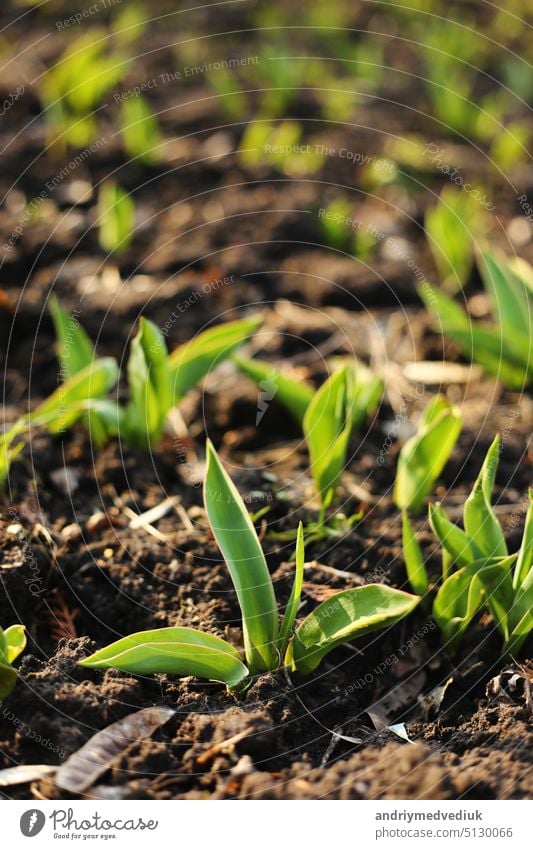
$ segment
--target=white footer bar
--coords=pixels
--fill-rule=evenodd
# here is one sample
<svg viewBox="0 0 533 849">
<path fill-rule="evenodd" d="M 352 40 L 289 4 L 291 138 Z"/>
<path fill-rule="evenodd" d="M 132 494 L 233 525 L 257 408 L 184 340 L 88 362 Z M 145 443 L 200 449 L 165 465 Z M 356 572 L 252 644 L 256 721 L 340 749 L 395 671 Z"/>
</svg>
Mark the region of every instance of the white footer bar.
<svg viewBox="0 0 533 849">
<path fill-rule="evenodd" d="M 478 847 L 506 849 L 524 849 L 532 844 L 533 801 L 416 802 L 412 801 L 206 801 L 116 801 L 30 802 L 6 801 L 1 807 L 2 845 L 11 849 L 30 846 L 36 849 L 66 845 L 142 847 L 208 849 L 232 849 L 248 844 L 254 849 L 364 849 L 374 846 L 378 849 L 408 849 Z"/>
</svg>

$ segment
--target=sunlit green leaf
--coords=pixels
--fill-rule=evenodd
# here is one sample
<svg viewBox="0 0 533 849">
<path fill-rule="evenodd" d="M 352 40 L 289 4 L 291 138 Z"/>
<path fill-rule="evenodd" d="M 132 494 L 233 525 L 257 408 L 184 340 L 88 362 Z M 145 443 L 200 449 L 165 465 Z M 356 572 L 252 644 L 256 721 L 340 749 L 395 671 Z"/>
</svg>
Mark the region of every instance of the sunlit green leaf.
<svg viewBox="0 0 533 849">
<path fill-rule="evenodd" d="M 429 403 L 422 417 L 418 432 L 405 443 L 399 454 L 394 491 L 394 501 L 400 509 L 410 508 L 414 511 L 418 511 L 441 473 L 454 447 L 462 428 L 462 417 L 457 407 L 449 404 L 443 396 L 438 396 Z"/>
<path fill-rule="evenodd" d="M 305 413 L 314 395 L 314 388 L 307 381 L 290 378 L 278 369 L 266 362 L 235 356 L 234 360 L 241 371 L 257 383 L 263 394 L 265 402 L 272 400 L 282 403 L 301 427 Z M 369 415 L 378 405 L 383 393 L 383 381 L 361 363 L 345 358 L 337 358 L 336 363 L 342 368 L 349 368 L 353 374 L 352 427 L 358 429 Z"/>
<path fill-rule="evenodd" d="M 359 430 L 364 423 L 368 416 L 374 412 L 378 406 L 383 396 L 384 384 L 383 380 L 360 362 L 356 362 L 352 366 L 354 373 L 354 398 L 352 408 L 352 425 L 355 430 Z"/>
<path fill-rule="evenodd" d="M 62 146 L 66 143 L 80 147 L 89 143 L 96 137 L 98 126 L 94 114 L 101 106 L 106 94 L 121 81 L 129 66 L 130 60 L 115 49 L 108 52 L 108 39 L 105 32 L 91 28 L 90 32 L 72 40 L 61 56 L 46 73 L 41 82 L 39 92 L 43 105 L 43 110 L 47 123 L 54 133 L 54 141 Z"/>
<path fill-rule="evenodd" d="M 499 323 L 504 316 L 497 311 L 495 317 L 496 325 L 492 327 L 473 320 L 449 297 L 425 282 L 419 289 L 419 294 L 434 317 L 436 330 L 454 341 L 465 357 L 480 364 L 489 373 L 497 377 L 511 388 L 519 389 L 530 383 L 533 378 L 531 332 L 524 332 L 524 323 L 528 322 L 531 327 L 532 306 L 530 298 L 521 320 L 510 332 L 510 322 L 518 320 L 516 315 L 517 305 L 514 296 L 510 297 L 504 308 L 506 327 Z M 530 288 L 520 281 L 516 286 L 523 294 Z M 500 282 L 499 297 L 501 301 L 504 284 Z M 522 281 L 522 276 L 515 275 L 516 279 Z"/>
<path fill-rule="evenodd" d="M 239 159 L 243 166 L 253 168 L 260 164 L 264 157 L 264 150 L 272 132 L 272 123 L 262 120 L 250 121 L 246 123 L 239 147 Z"/>
<path fill-rule="evenodd" d="M 24 649 L 26 645 L 26 639 L 24 626 L 20 625 L 14 625 L 5 630 L 0 627 L 0 703 L 11 693 L 15 686 L 17 678 L 17 671 L 12 666 L 13 661 L 17 658 Z"/>
<path fill-rule="evenodd" d="M 498 465 L 501 439 L 497 436 L 488 451 L 477 479 L 464 507 L 464 523 L 465 531 L 472 544 L 487 557 L 505 557 L 508 552 L 502 528 L 491 506 L 491 498 L 493 486 Z"/>
<path fill-rule="evenodd" d="M 125 424 L 127 440 L 146 446 L 159 438 L 162 432 L 166 415 L 172 405 L 171 371 L 168 365 L 167 350 L 164 337 L 156 326 L 148 320 L 141 318 L 138 331 L 132 342 L 128 363 L 128 381 L 130 396 Z"/>
<path fill-rule="evenodd" d="M 529 293 L 529 297 L 533 296 L 533 266 L 528 261 L 521 257 L 513 257 L 508 259 L 508 264 L 510 269 Z"/>
<path fill-rule="evenodd" d="M 313 671 L 327 654 L 341 644 L 374 631 L 390 627 L 412 612 L 420 600 L 419 597 L 384 585 L 370 584 L 364 586 L 339 592 L 318 606 L 297 628 L 292 642 L 289 646 L 287 662 L 300 673 L 307 674 Z"/>
<path fill-rule="evenodd" d="M 172 375 L 172 380 L 174 403 L 178 403 L 188 391 L 196 387 L 199 382 L 218 365 L 249 339 L 261 324 L 260 316 L 223 324 L 206 330 L 170 353 L 168 360 Z"/>
<path fill-rule="evenodd" d="M 7 478 L 11 464 L 24 447 L 24 442 L 16 442 L 17 437 L 25 432 L 28 427 L 27 420 L 22 418 L 13 425 L 5 432 L 0 435 L 0 484 L 3 484 Z"/>
<path fill-rule="evenodd" d="M 339 250 L 348 251 L 354 239 L 353 216 L 353 207 L 351 202 L 346 198 L 341 196 L 332 201 L 326 208 L 320 208 L 318 215 L 318 220 L 323 238 L 328 245 Z"/>
<path fill-rule="evenodd" d="M 79 662 L 84 667 L 105 669 L 112 668 L 135 674 L 146 675 L 157 673 L 165 673 L 173 675 L 189 675 L 222 682 L 232 689 L 236 688 L 248 676 L 248 670 L 241 660 L 239 654 L 230 644 L 219 638 L 187 627 L 168 627 L 159 629 L 139 632 L 120 639 Z"/>
<path fill-rule="evenodd" d="M 457 564 L 459 567 L 466 566 L 475 560 L 481 557 L 482 553 L 463 530 L 449 521 L 444 510 L 438 502 L 437 505 L 429 504 L 429 517 L 431 526 L 434 532 L 441 544 L 449 553 L 453 563 Z"/>
<path fill-rule="evenodd" d="M 209 521 L 215 537 L 231 575 L 237 594 L 243 617 L 243 627 L 246 657 L 251 673 L 275 667 L 276 645 L 279 630 L 277 608 L 271 577 L 257 535 L 241 497 L 222 465 L 212 444 L 207 442 L 207 462 L 204 486 L 204 499 Z"/>
<path fill-rule="evenodd" d="M 522 281 L 505 262 L 489 252 L 481 253 L 478 259 L 478 267 L 484 283 L 485 288 L 491 298 L 493 315 L 505 334 L 512 333 L 519 331 L 529 337 L 532 327 L 532 309 L 529 301 L 527 289 Z"/>
<path fill-rule="evenodd" d="M 17 671 L 12 667 L 0 660 L 0 701 L 2 701 L 11 693 L 15 686 L 17 678 Z"/>
<path fill-rule="evenodd" d="M 533 567 L 532 563 L 533 555 L 533 506 L 532 491 L 529 492 L 530 504 L 527 513 L 521 548 L 518 555 L 513 577 L 513 588 L 515 593 L 512 606 L 509 613 L 509 623 L 510 636 L 504 650 L 507 655 L 516 654 L 533 629 Z"/>
<path fill-rule="evenodd" d="M 232 121 L 239 121 L 247 112 L 247 102 L 239 83 L 231 70 L 221 67 L 208 74 L 208 78 L 209 84 L 213 87 L 217 94 L 217 105 L 228 119 Z"/>
<path fill-rule="evenodd" d="M 416 594 L 422 596 L 427 593 L 429 586 L 429 580 L 422 553 L 406 511 L 402 511 L 402 527 L 403 555 L 406 567 L 407 574 L 411 587 Z"/>
<path fill-rule="evenodd" d="M 122 78 L 129 64 L 125 56 L 117 54 L 105 56 L 105 33 L 93 31 L 74 40 L 65 51 L 58 62 L 48 73 L 48 79 L 54 92 L 64 98 L 72 109 L 79 114 L 90 112 L 100 101 L 103 96 Z"/>
<path fill-rule="evenodd" d="M 132 197 L 126 191 L 116 184 L 111 182 L 102 183 L 99 194 L 98 203 L 99 239 L 101 247 L 109 253 L 122 251 L 127 249 L 132 241 L 135 225 L 135 205 Z"/>
<path fill-rule="evenodd" d="M 512 567 L 516 559 L 516 554 L 505 557 L 493 557 L 485 558 L 470 565 L 467 570 L 476 575 L 484 588 L 484 600 L 505 640 L 509 635 L 509 614 L 513 605 Z"/>
<path fill-rule="evenodd" d="M 157 163 L 161 158 L 161 139 L 157 120 L 146 101 L 141 95 L 124 100 L 121 109 L 121 132 L 125 150 L 131 160 L 137 159 L 149 165 Z"/>
<path fill-rule="evenodd" d="M 428 309 L 436 318 L 436 329 L 445 335 L 448 331 L 448 328 L 456 326 L 464 329 L 468 329 L 470 323 L 467 315 L 463 309 L 449 296 L 445 294 L 437 288 L 426 282 L 418 288 L 419 294 Z"/>
<path fill-rule="evenodd" d="M 58 360 L 67 377 L 71 377 L 83 368 L 91 364 L 95 357 L 94 347 L 90 339 L 75 315 L 67 313 L 61 306 L 57 298 L 53 295 L 50 300 L 50 310 L 54 324 L 55 331 L 58 344 Z"/>
<path fill-rule="evenodd" d="M 483 596 L 483 589 L 482 584 L 478 577 L 470 572 L 467 567 L 463 567 L 448 577 L 441 586 L 434 601 L 433 608 L 433 616 L 442 633 L 444 647 L 452 654 L 456 651 L 461 638 L 482 604 Z"/>
<path fill-rule="evenodd" d="M 513 578 L 513 586 L 515 590 L 522 586 L 530 574 L 533 576 L 533 487 L 528 491 L 528 498 L 529 504 L 526 516 L 524 531 Z"/>
<path fill-rule="evenodd" d="M 310 456 L 312 475 L 323 503 L 336 488 L 345 466 L 347 449 L 352 426 L 353 374 L 346 366 L 330 376 L 315 394 L 305 413 L 303 427 Z"/>
<path fill-rule="evenodd" d="M 528 599 L 528 609 L 524 612 L 522 617 L 517 623 L 513 629 L 505 645 L 502 653 L 504 657 L 515 657 L 518 653 L 526 640 L 533 631 L 533 614 L 532 610 L 533 602 L 533 592 Z"/>
<path fill-rule="evenodd" d="M 522 162 L 527 162 L 531 133 L 528 124 L 517 121 L 513 121 L 502 127 L 502 131 L 495 136 L 490 147 L 488 155 L 490 162 L 499 168 L 502 173 L 508 173 Z M 514 94 L 519 96 L 517 89 L 513 89 Z M 517 61 L 522 61 L 517 56 Z"/>
<path fill-rule="evenodd" d="M 472 238 L 481 229 L 479 204 L 475 201 L 462 189 L 447 186 L 442 191 L 437 204 L 426 212 L 424 224 L 430 246 L 443 284 L 448 291 L 454 292 L 462 288 L 468 281 L 473 265 Z"/>
<path fill-rule="evenodd" d="M 305 413 L 312 399 L 314 392 L 313 387 L 304 381 L 291 379 L 278 369 L 267 363 L 238 356 L 234 356 L 234 360 L 240 370 L 258 384 L 265 397 L 265 401 L 273 400 L 282 403 L 298 423 L 302 426 Z"/>
<path fill-rule="evenodd" d="M 101 358 L 95 360 L 59 386 L 49 397 L 32 411 L 30 418 L 33 423 L 45 426 L 52 433 L 59 433 L 72 425 L 84 412 L 83 403 L 88 400 L 105 396 L 118 380 L 119 370 L 117 363 L 113 358 Z"/>
<path fill-rule="evenodd" d="M 304 550 L 304 535 L 302 522 L 300 522 L 298 528 L 296 544 L 295 561 L 295 572 L 293 585 L 283 620 L 280 631 L 279 642 L 279 647 L 280 655 L 284 656 L 289 638 L 296 618 L 301 596 L 303 582 L 305 553 Z"/>
<path fill-rule="evenodd" d="M 116 13 L 110 22 L 115 41 L 121 45 L 131 45 L 142 36 L 149 22 L 149 16 L 142 3 L 135 3 L 126 6 Z"/>
<path fill-rule="evenodd" d="M 0 653 L 4 652 L 4 658 L 10 665 L 14 662 L 26 647 L 27 642 L 25 626 L 17 624 L 9 627 L 3 632 L 5 641 L 5 649 L 0 648 Z"/>
<path fill-rule="evenodd" d="M 471 493 L 465 503 L 464 512 L 465 532 L 450 522 L 440 505 L 430 505 L 430 523 L 441 544 L 443 553 L 443 582 L 434 602 L 433 614 L 451 651 L 455 651 L 461 637 L 482 604 L 488 609 L 504 640 L 504 655 L 516 654 L 533 629 L 533 505 L 530 492 L 530 504 L 527 512 L 521 548 L 517 554 L 508 555 L 504 534 L 491 506 L 491 498 L 499 460 L 500 438 L 496 437 L 488 451 Z M 460 569 L 449 576 L 447 567 L 453 563 Z"/>
<path fill-rule="evenodd" d="M 75 313 L 71 315 L 64 310 L 56 297 L 52 295 L 50 303 L 50 309 L 55 329 L 58 346 L 58 359 L 63 377 L 71 377 L 85 367 L 90 365 L 96 357 L 94 347 L 88 335 L 79 322 Z M 88 411 L 85 420 L 85 426 L 90 435 L 93 442 L 97 447 L 103 446 L 107 440 L 108 433 L 102 420 L 96 413 Z"/>
</svg>

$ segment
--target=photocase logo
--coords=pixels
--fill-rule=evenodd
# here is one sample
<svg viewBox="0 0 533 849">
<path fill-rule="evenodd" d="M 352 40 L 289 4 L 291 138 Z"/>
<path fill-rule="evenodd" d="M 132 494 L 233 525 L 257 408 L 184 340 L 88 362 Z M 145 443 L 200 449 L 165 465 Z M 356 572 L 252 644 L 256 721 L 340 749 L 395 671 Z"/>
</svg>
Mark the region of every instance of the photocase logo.
<svg viewBox="0 0 533 849">
<path fill-rule="evenodd" d="M 23 835 L 27 837 L 31 837 L 35 836 L 41 832 L 45 824 L 46 820 L 45 814 L 41 810 L 35 809 L 27 810 L 21 817 L 20 822 L 20 828 Z"/>
<path fill-rule="evenodd" d="M 275 379 L 276 374 L 273 370 L 268 376 L 259 383 L 260 391 L 258 401 L 258 408 L 256 416 L 256 427 L 260 423 L 269 406 L 269 402 L 274 399 L 278 391 L 279 387 Z"/>
</svg>

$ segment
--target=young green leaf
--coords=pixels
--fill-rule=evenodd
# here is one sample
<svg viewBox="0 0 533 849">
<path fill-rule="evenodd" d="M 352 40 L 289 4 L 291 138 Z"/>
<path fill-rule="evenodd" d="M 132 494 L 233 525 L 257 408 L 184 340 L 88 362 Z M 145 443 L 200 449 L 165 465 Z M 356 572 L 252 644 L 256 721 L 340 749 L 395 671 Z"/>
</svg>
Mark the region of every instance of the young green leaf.
<svg viewBox="0 0 533 849">
<path fill-rule="evenodd" d="M 328 653 L 341 644 L 374 631 L 390 627 L 412 612 L 420 601 L 419 597 L 384 585 L 369 584 L 365 586 L 339 592 L 318 606 L 297 628 L 293 640 L 289 645 L 286 662 L 294 669 L 303 674 L 308 674 L 314 670 Z"/>
<path fill-rule="evenodd" d="M 243 617 L 243 627 L 246 658 L 252 674 L 276 667 L 276 645 L 278 637 L 278 621 L 277 606 L 271 578 L 257 535 L 241 497 L 222 465 L 212 444 L 207 442 L 207 462 L 204 486 L 204 500 L 211 528 L 230 572 L 237 594 Z"/>
<path fill-rule="evenodd" d="M 446 333 L 460 347 L 467 358 L 480 364 L 488 373 L 493 375 L 511 388 L 522 389 L 531 383 L 532 373 L 530 361 L 530 340 L 517 330 L 512 337 L 508 335 L 504 337 L 499 329 L 494 329 L 472 323 L 466 328 L 449 328 Z"/>
<path fill-rule="evenodd" d="M 173 403 L 177 403 L 211 371 L 239 347 L 244 344 L 260 325 L 262 320 L 259 316 L 252 318 L 230 322 L 209 329 L 201 333 L 193 339 L 174 350 L 168 357 L 168 364 L 170 368 L 173 393 Z"/>
<path fill-rule="evenodd" d="M 354 399 L 352 409 L 352 426 L 355 430 L 359 430 L 364 423 L 368 416 L 374 412 L 378 406 L 382 398 L 384 389 L 384 384 L 383 380 L 360 362 L 356 362 L 352 367 L 354 371 Z"/>
<path fill-rule="evenodd" d="M 109 253 L 125 251 L 132 242 L 135 224 L 135 205 L 131 195 L 115 183 L 103 183 L 100 189 L 98 201 L 99 231 L 99 241 L 103 250 Z"/>
<path fill-rule="evenodd" d="M 478 266 L 485 288 L 491 299 L 493 315 L 505 334 L 514 334 L 518 330 L 530 338 L 532 327 L 531 307 L 528 296 L 528 292 L 523 282 L 506 263 L 505 259 L 501 260 L 496 256 L 488 252 L 478 254 Z"/>
<path fill-rule="evenodd" d="M 442 580 L 445 581 L 451 572 L 451 569 L 454 564 L 454 558 L 447 549 L 443 545 L 442 549 L 441 566 L 441 570 Z"/>
<path fill-rule="evenodd" d="M 128 365 L 130 400 L 125 409 L 116 402 L 104 397 L 118 379 L 118 365 L 109 358 L 95 360 L 93 347 L 85 331 L 62 309 L 57 301 L 52 301 L 51 307 L 58 336 L 61 366 L 69 378 L 28 417 L 23 417 L 7 432 L 0 436 L 0 482 L 7 477 L 10 464 L 24 445 L 15 438 L 28 431 L 31 423 L 47 426 L 51 433 L 60 433 L 82 417 L 95 445 L 103 445 L 109 437 L 120 434 L 125 442 L 147 448 L 161 436 L 167 414 L 174 404 L 212 368 L 229 355 L 253 333 L 260 323 L 258 318 L 234 322 L 207 331 L 168 356 L 165 337 L 151 321 L 141 318 L 138 332 L 132 343 Z"/>
<path fill-rule="evenodd" d="M 486 605 L 504 640 L 504 655 L 516 654 L 533 629 L 533 558 L 532 545 L 533 523 L 533 503 L 528 508 L 521 547 L 517 554 L 509 555 L 503 532 L 492 510 L 491 498 L 499 460 L 500 440 L 497 436 L 489 449 L 471 494 L 465 503 L 464 513 L 465 531 L 450 523 L 440 505 L 430 505 L 430 523 L 443 547 L 443 582 L 434 602 L 433 615 L 452 651 L 456 649 L 461 636 L 482 604 Z M 444 567 L 454 562 L 461 568 L 450 576 Z"/>
<path fill-rule="evenodd" d="M 352 225 L 352 203 L 347 199 L 343 197 L 339 197 L 334 200 L 325 208 L 320 209 L 318 215 L 318 222 L 322 237 L 327 245 L 341 251 L 349 251 L 354 239 L 354 229 Z"/>
<path fill-rule="evenodd" d="M 466 314 L 462 308 L 449 296 L 445 294 L 437 288 L 432 286 L 427 281 L 417 288 L 419 295 L 424 302 L 428 310 L 434 315 L 437 320 L 437 328 L 442 334 L 447 334 L 450 327 L 459 327 L 464 329 L 468 329 L 470 323 Z"/>
<path fill-rule="evenodd" d="M 128 380 L 130 395 L 126 420 L 126 439 L 146 447 L 161 436 L 166 416 L 172 405 L 171 371 L 168 365 L 167 350 L 164 337 L 156 326 L 148 320 L 141 318 L 138 332 L 132 342 L 128 364 Z"/>
<path fill-rule="evenodd" d="M 104 445 L 108 437 L 108 432 L 103 418 L 90 407 L 110 390 L 119 378 L 118 364 L 111 358 L 103 358 L 93 361 L 69 378 L 30 415 L 29 420 L 45 426 L 51 433 L 56 434 L 70 427 L 80 418 L 84 418 L 85 426 L 96 446 Z"/>
<path fill-rule="evenodd" d="M 7 663 L 7 640 L 5 636 L 5 632 L 0 626 L 0 659 Z"/>
<path fill-rule="evenodd" d="M 142 330 L 140 329 L 131 346 L 128 364 L 128 381 L 130 396 L 126 421 L 127 427 L 125 436 L 127 442 L 134 443 L 142 447 L 149 446 L 152 436 L 157 435 L 161 422 L 161 412 L 156 391 L 150 379 L 150 370 L 141 341 Z"/>
<path fill-rule="evenodd" d="M 166 411 L 172 407 L 173 403 L 172 378 L 171 372 L 168 362 L 168 352 L 165 337 L 156 325 L 145 318 L 141 318 L 139 329 L 139 343 L 142 347 L 149 370 L 150 380 L 158 396 L 160 407 Z"/>
<path fill-rule="evenodd" d="M 293 585 L 283 620 L 280 631 L 279 642 L 279 650 L 281 658 L 285 655 L 286 649 L 297 614 L 301 596 L 303 582 L 305 554 L 304 547 L 304 540 L 303 525 L 300 521 L 298 528 L 296 544 L 295 561 L 295 572 Z"/>
<path fill-rule="evenodd" d="M 511 388 L 520 389 L 529 384 L 533 378 L 531 350 L 531 332 L 524 332 L 524 321 L 531 323 L 532 308 L 530 295 L 525 315 L 510 332 L 511 321 L 519 321 L 516 314 L 517 305 L 512 294 L 506 299 L 504 286 L 500 284 L 498 305 L 504 299 L 503 312 L 495 315 L 496 326 L 492 327 L 475 322 L 449 297 L 439 290 L 424 282 L 418 292 L 435 319 L 436 330 L 452 339 L 467 358 L 482 365 L 487 372 L 496 376 Z M 530 288 L 522 284 L 523 277 L 519 276 L 519 285 L 525 294 Z M 500 321 L 505 317 L 506 330 Z"/>
<path fill-rule="evenodd" d="M 94 347 L 90 339 L 76 317 L 63 310 L 56 296 L 51 296 L 50 303 L 50 310 L 58 343 L 58 359 L 61 367 L 67 377 L 71 377 L 84 368 L 92 363 L 95 358 Z"/>
<path fill-rule="evenodd" d="M 403 554 L 410 586 L 417 595 L 423 596 L 428 592 L 429 586 L 429 580 L 422 553 L 405 509 L 402 513 L 402 526 Z"/>
<path fill-rule="evenodd" d="M 483 587 L 479 578 L 465 567 L 463 567 L 448 577 L 441 586 L 434 601 L 433 608 L 433 616 L 442 633 L 443 643 L 452 655 L 457 650 L 460 639 L 482 604 L 483 596 Z"/>
<path fill-rule="evenodd" d="M 420 509 L 426 497 L 442 471 L 454 447 L 462 428 L 462 417 L 457 407 L 449 404 L 443 396 L 438 396 L 429 402 L 422 416 L 418 432 L 405 443 L 399 454 L 394 491 L 394 501 L 400 509 L 411 509 L 416 512 Z"/>
<path fill-rule="evenodd" d="M 315 394 L 305 413 L 303 424 L 303 428 L 309 450 L 312 474 L 323 504 L 337 486 L 345 466 L 347 449 L 352 426 L 353 382 L 353 375 L 348 367 L 344 367 L 330 376 Z"/>
<path fill-rule="evenodd" d="M 98 133 L 96 114 L 102 99 L 123 79 L 131 60 L 115 48 L 108 52 L 108 39 L 103 33 L 91 32 L 73 40 L 59 58 L 47 72 L 42 80 L 39 93 L 42 101 L 44 115 L 56 146 L 67 144 L 81 148 L 95 139 Z"/>
<path fill-rule="evenodd" d="M 521 547 L 518 553 L 513 579 L 514 600 L 509 613 L 509 627 L 510 635 L 503 652 L 507 656 L 517 653 L 526 639 L 533 630 L 533 500 L 533 493 L 530 489 L 529 496 L 530 502 L 527 514 Z"/>
<path fill-rule="evenodd" d="M 25 626 L 19 624 L 8 627 L 3 633 L 5 644 L 4 648 L 0 647 L 0 651 L 3 655 L 2 659 L 11 664 L 15 661 L 25 648 L 27 643 L 26 632 Z"/>
<path fill-rule="evenodd" d="M 284 405 L 296 422 L 302 426 L 305 414 L 314 394 L 314 388 L 304 380 L 298 381 L 290 378 L 278 369 L 265 362 L 235 356 L 234 360 L 241 371 L 258 384 L 268 400 L 274 399 Z M 383 393 L 383 381 L 361 363 L 343 358 L 340 366 L 350 368 L 353 378 L 352 428 L 359 429 L 367 417 L 378 405 Z"/>
<path fill-rule="evenodd" d="M 515 591 L 523 585 L 529 575 L 533 575 L 533 488 L 530 488 L 528 494 L 529 505 L 527 511 L 523 536 L 519 552 L 513 577 L 513 587 Z"/>
<path fill-rule="evenodd" d="M 449 521 L 444 510 L 438 502 L 437 505 L 429 504 L 429 518 L 432 529 L 443 547 L 449 554 L 452 562 L 461 567 L 466 566 L 475 560 L 481 557 L 482 553 L 463 530 Z"/>
<path fill-rule="evenodd" d="M 92 439 L 99 446 L 105 444 L 108 438 L 119 435 L 123 435 L 125 440 L 129 432 L 130 423 L 128 419 L 128 411 L 125 407 L 121 407 L 116 400 L 92 398 L 82 403 L 82 408 L 88 412 L 89 420 L 87 429 Z M 96 433 L 94 429 L 95 422 L 97 426 Z"/>
<path fill-rule="evenodd" d="M 524 612 L 522 617 L 513 628 L 509 637 L 504 646 L 502 653 L 503 657 L 515 657 L 520 650 L 523 644 L 533 631 L 533 615 L 532 611 L 533 599 L 533 592 L 529 598 L 529 608 Z"/>
<path fill-rule="evenodd" d="M 50 303 L 50 310 L 54 324 L 58 346 L 58 360 L 62 372 L 68 379 L 90 364 L 97 358 L 92 342 L 74 314 L 70 315 L 62 308 L 57 298 L 52 295 Z M 85 425 L 94 444 L 99 447 L 104 445 L 109 435 L 101 418 L 95 413 L 89 411 L 86 416 Z"/>
<path fill-rule="evenodd" d="M 153 165 L 161 159 L 161 140 L 158 122 L 145 99 L 140 94 L 135 97 L 126 99 L 121 106 L 121 133 L 125 150 L 130 159 L 138 159 L 148 165 Z"/>
<path fill-rule="evenodd" d="M 224 683 L 231 689 L 237 688 L 248 675 L 248 670 L 241 660 L 238 652 L 227 642 L 217 637 L 186 627 L 167 627 L 158 629 L 139 632 L 120 639 L 79 662 L 80 666 L 103 669 L 112 668 L 133 674 L 146 675 L 157 673 L 165 673 L 175 675 L 191 675 Z"/>
<path fill-rule="evenodd" d="M 501 440 L 498 435 L 490 447 L 471 493 L 465 503 L 464 510 L 464 523 L 465 531 L 471 542 L 485 557 L 505 557 L 508 552 L 502 528 L 491 506 L 491 496 L 498 464 Z"/>
<path fill-rule="evenodd" d="M 298 424 L 302 425 L 305 413 L 313 397 L 314 391 L 312 387 L 304 381 L 291 379 L 278 369 L 267 363 L 234 355 L 233 360 L 241 371 L 258 384 L 259 388 L 264 392 L 268 400 L 274 399 L 284 405 Z"/>
<path fill-rule="evenodd" d="M 512 584 L 512 568 L 516 559 L 516 554 L 505 557 L 490 557 L 473 563 L 466 569 L 477 576 L 483 586 L 486 605 L 489 609 L 494 620 L 505 640 L 509 638 L 509 614 L 513 605 L 514 596 Z"/>
<path fill-rule="evenodd" d="M 72 425 L 84 412 L 84 401 L 105 396 L 116 383 L 119 377 L 119 368 L 114 358 L 99 358 L 83 368 L 60 386 L 43 402 L 30 413 L 30 422 L 45 426 L 50 432 L 55 434 L 61 432 Z"/>
<path fill-rule="evenodd" d="M 25 627 L 21 625 L 15 625 L 3 630 L 0 626 L 0 702 L 11 693 L 15 685 L 17 677 L 17 671 L 13 668 L 12 664 L 26 647 Z"/>
<path fill-rule="evenodd" d="M 209 84 L 213 87 L 217 94 L 217 106 L 223 110 L 225 116 L 232 122 L 239 122 L 247 112 L 247 101 L 237 79 L 231 70 L 222 68 L 208 74 L 208 78 Z"/>
<path fill-rule="evenodd" d="M 533 266 L 526 260 L 520 257 L 513 257 L 507 260 L 509 268 L 519 280 L 520 284 L 524 286 L 530 296 L 533 296 Z"/>
<path fill-rule="evenodd" d="M 447 185 L 442 191 L 437 204 L 426 212 L 424 224 L 431 250 L 444 286 L 449 291 L 454 292 L 462 288 L 467 282 L 473 267 L 472 230 L 480 231 L 479 214 L 479 207 L 465 191 Z"/>
<path fill-rule="evenodd" d="M 24 447 L 24 442 L 15 443 L 16 438 L 27 430 L 27 420 L 21 419 L 12 425 L 10 429 L 0 435 L 0 484 L 4 483 L 8 476 L 10 467 L 12 462 L 22 450 Z"/>
<path fill-rule="evenodd" d="M 511 608 L 509 612 L 509 630 L 510 634 L 505 646 L 503 654 L 506 656 L 516 654 L 520 649 L 524 642 L 533 631 L 533 570 L 530 571 L 526 578 L 516 591 Z"/>
<path fill-rule="evenodd" d="M 438 420 L 442 413 L 449 411 L 450 406 L 444 395 L 435 395 L 430 400 L 422 412 L 420 417 L 419 430 L 425 429 Z"/>
<path fill-rule="evenodd" d="M 11 693 L 15 686 L 17 677 L 17 671 L 7 663 L 4 663 L 0 658 L 0 700 L 2 701 Z"/>
</svg>

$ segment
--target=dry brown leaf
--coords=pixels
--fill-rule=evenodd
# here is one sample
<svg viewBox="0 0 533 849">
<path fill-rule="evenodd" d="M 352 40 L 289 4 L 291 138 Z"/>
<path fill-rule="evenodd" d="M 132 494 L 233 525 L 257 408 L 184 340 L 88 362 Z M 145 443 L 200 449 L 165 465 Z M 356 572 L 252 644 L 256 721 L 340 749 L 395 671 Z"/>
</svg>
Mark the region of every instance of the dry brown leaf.
<svg viewBox="0 0 533 849">
<path fill-rule="evenodd" d="M 91 786 L 110 766 L 115 758 L 134 741 L 148 737 L 174 715 L 175 711 L 168 707 L 150 707 L 130 714 L 94 735 L 58 769 L 55 779 L 56 785 L 72 793 L 81 793 Z"/>
<path fill-rule="evenodd" d="M 426 675 L 423 670 L 419 670 L 393 687 L 377 700 L 370 707 L 366 712 L 370 715 L 370 711 L 380 718 L 385 726 L 389 726 L 392 721 L 397 718 L 398 714 L 409 705 L 416 703 L 417 698 L 421 692 L 426 680 Z M 376 725 L 376 730 L 380 730 Z"/>
<path fill-rule="evenodd" d="M 438 685 L 425 695 L 419 697 L 418 701 L 425 715 L 426 719 L 436 716 L 440 711 L 446 692 L 449 687 L 453 682 L 453 677 L 449 677 L 443 684 Z"/>
</svg>

